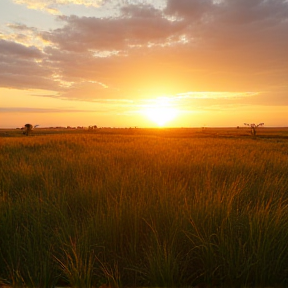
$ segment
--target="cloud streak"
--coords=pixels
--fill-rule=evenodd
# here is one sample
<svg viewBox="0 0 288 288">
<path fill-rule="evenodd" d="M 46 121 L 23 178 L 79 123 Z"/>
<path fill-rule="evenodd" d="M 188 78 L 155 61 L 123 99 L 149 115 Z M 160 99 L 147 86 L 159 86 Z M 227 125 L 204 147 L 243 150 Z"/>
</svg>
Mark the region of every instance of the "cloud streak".
<svg viewBox="0 0 288 288">
<path fill-rule="evenodd" d="M 70 4 L 77 5 L 81 5 L 89 7 L 98 7 L 102 4 L 103 0 L 13 0 L 14 3 L 24 5 L 28 7 L 26 8 L 37 10 L 41 10 L 56 15 L 61 13 L 58 9 L 59 6 L 72 5 Z"/>
<path fill-rule="evenodd" d="M 93 110 L 81 109 L 77 109 L 57 108 L 59 109 L 51 108 L 36 108 L 16 107 L 0 107 L 0 112 L 3 113 L 12 113 L 10 112 L 17 113 L 29 113 L 27 114 L 34 113 L 49 113 L 47 114 L 54 113 L 84 113 L 82 112 L 88 113 L 86 112 L 92 113 L 99 112 L 103 112 L 103 110 Z"/>
</svg>

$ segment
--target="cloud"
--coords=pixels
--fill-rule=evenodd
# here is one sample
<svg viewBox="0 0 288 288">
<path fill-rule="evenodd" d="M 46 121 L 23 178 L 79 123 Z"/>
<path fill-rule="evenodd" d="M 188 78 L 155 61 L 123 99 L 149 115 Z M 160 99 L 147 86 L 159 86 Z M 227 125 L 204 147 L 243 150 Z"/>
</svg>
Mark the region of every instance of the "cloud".
<svg viewBox="0 0 288 288">
<path fill-rule="evenodd" d="M 249 105 L 253 105 L 272 106 L 286 106 L 288 107 L 287 87 L 286 86 L 285 92 L 281 91 L 272 91 L 262 92 L 255 95 L 245 100 L 245 104 Z"/>
<path fill-rule="evenodd" d="M 263 92 L 270 96 L 272 104 L 273 95 L 279 95 L 277 103 L 287 103 L 283 96 L 287 90 L 288 68 L 288 40 L 286 36 L 288 29 L 288 2 L 283 0 L 221 0 L 167 0 L 166 5 L 163 9 L 151 4 L 140 4 L 136 1 L 120 1 L 118 16 L 101 18 L 62 15 L 56 18 L 64 25 L 60 28 L 41 32 L 21 24 L 9 24 L 15 31 L 25 35 L 27 31 L 41 36 L 45 41 L 44 48 L 16 43 L 18 39 L 0 40 L 0 85 L 7 87 L 53 89 L 63 99 L 73 99 L 91 101 L 102 99 L 140 99 L 156 97 L 163 95 L 175 95 L 189 91 Z M 58 7 L 72 1 L 32 1 L 16 0 L 26 5 L 45 5 L 42 7 Z M 89 6 L 92 2 L 77 1 L 72 3 Z"/>
<path fill-rule="evenodd" d="M 61 108 L 57 109 L 53 108 L 37 108 L 17 107 L 0 107 L 0 112 L 3 113 L 9 113 L 13 112 L 22 113 L 73 113 L 92 112 L 102 112 L 101 110 L 97 110 L 77 109 L 71 109 Z"/>
<path fill-rule="evenodd" d="M 122 16 L 126 17 L 137 18 L 149 18 L 162 17 L 162 11 L 156 8 L 150 4 L 146 4 L 145 6 L 142 2 L 142 4 L 134 5 L 136 4 L 128 4 L 120 8 L 122 15 Z"/>
<path fill-rule="evenodd" d="M 168 15 L 172 15 L 180 17 L 189 18 L 193 20 L 198 20 L 206 13 L 212 12 L 214 6 L 212 1 L 210 0 L 167 0 L 167 6 L 165 10 L 165 11 Z"/>
<path fill-rule="evenodd" d="M 12 45 L 16 46 L 21 47 L 19 45 L 25 46 L 26 50 L 32 49 L 36 50 L 43 55 L 41 52 L 42 52 L 43 47 L 45 47 L 48 43 L 43 40 L 39 35 L 39 30 L 35 27 L 30 27 L 24 24 L 18 23 L 7 23 L 6 26 L 10 29 L 4 33 L 0 35 L 0 39 L 8 41 L 11 43 L 8 45 Z"/>
<path fill-rule="evenodd" d="M 188 109 L 205 110 L 217 109 L 218 110 L 225 110 L 229 109 L 240 110 L 245 107 L 253 107 L 260 106 L 264 107 L 275 106 L 279 106 L 288 107 L 288 100 L 287 93 L 272 91 L 274 92 L 207 92 L 190 92 L 181 94 L 174 98 L 175 103 L 182 110 Z M 254 113 L 258 112 L 256 109 Z"/>
<path fill-rule="evenodd" d="M 21 4 L 27 6 L 27 8 L 37 10 L 42 10 L 47 12 L 51 14 L 56 14 L 54 15 L 60 14 L 59 10 L 57 8 L 60 6 L 69 5 L 73 4 L 74 5 L 83 5 L 89 7 L 98 7 L 102 4 L 103 0 L 13 0 L 13 2 L 17 4 Z"/>
<path fill-rule="evenodd" d="M 251 103 L 250 99 L 254 97 L 260 93 L 252 92 L 208 92 L 202 91 L 200 92 L 190 92 L 178 94 L 174 99 L 175 102 L 181 110 L 189 110 L 193 109 L 200 110 L 215 110 L 213 109 L 219 110 L 219 107 L 222 107 L 221 110 L 232 109 L 236 110 Z"/>
<path fill-rule="evenodd" d="M 191 99 L 218 99 L 216 100 L 223 99 L 241 99 L 249 97 L 252 97 L 259 94 L 258 92 L 225 92 L 227 91 L 219 92 L 210 92 L 203 91 L 199 92 L 191 92 L 181 93 L 177 94 L 177 98 L 182 99 L 182 98 Z"/>
<path fill-rule="evenodd" d="M 88 50 L 124 50 L 130 47 L 142 45 L 146 46 L 150 43 L 164 43 L 169 37 L 177 35 L 181 31 L 182 27 L 181 23 L 169 21 L 167 18 L 162 17 L 160 13 L 151 7 L 143 8 L 129 6 L 122 9 L 124 17 L 112 18 L 81 17 L 75 16 L 61 16 L 58 18 L 66 23 L 65 27 L 48 32 L 42 34 L 43 39 L 50 41 L 58 47 L 67 51 L 84 52 Z"/>
<path fill-rule="evenodd" d="M 224 0 L 219 3 L 209 0 L 167 0 L 166 13 L 170 15 L 181 16 L 187 24 L 186 31 L 190 38 L 194 38 L 197 42 L 198 47 L 207 50 L 221 49 L 224 54 L 227 51 L 235 51 L 240 54 L 255 53 L 266 51 L 272 56 L 279 50 L 283 53 L 287 47 L 288 43 L 287 37 L 283 37 L 288 27 L 287 15 L 288 11 L 288 2 L 283 1 L 265 0 L 257 0 L 253 1 L 243 0 Z"/>
<path fill-rule="evenodd" d="M 7 26 L 12 29 L 20 31 L 24 31 L 25 32 L 30 31 L 37 32 L 37 29 L 34 27 L 28 27 L 28 26 L 24 24 L 14 23 L 8 23 Z"/>
<path fill-rule="evenodd" d="M 0 51 L 1 55 L 5 55 L 10 56 L 28 59 L 34 58 L 32 59 L 39 59 L 43 57 L 43 55 L 41 51 L 34 46 L 27 47 L 23 45 L 10 41 L 5 41 L 7 40 L 0 39 Z"/>
<path fill-rule="evenodd" d="M 47 67 L 42 65 L 42 61 L 44 58 L 44 54 L 40 50 L 33 46 L 27 47 L 21 44 L 6 40 L 0 39 L 0 86 L 2 87 L 26 89 L 34 88 L 47 89 L 56 88 L 58 89 L 54 83 L 51 79 L 51 70 Z"/>
</svg>

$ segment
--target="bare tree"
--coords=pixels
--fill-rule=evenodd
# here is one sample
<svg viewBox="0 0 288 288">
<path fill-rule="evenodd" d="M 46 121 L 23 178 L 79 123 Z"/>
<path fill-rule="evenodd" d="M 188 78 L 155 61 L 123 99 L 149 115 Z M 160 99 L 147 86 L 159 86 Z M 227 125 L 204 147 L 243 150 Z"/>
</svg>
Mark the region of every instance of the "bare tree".
<svg viewBox="0 0 288 288">
<path fill-rule="evenodd" d="M 253 123 L 252 124 L 244 123 L 244 125 L 249 126 L 251 129 L 251 134 L 252 136 L 256 136 L 256 128 L 260 126 L 263 126 L 264 124 L 265 123 L 260 123 L 257 125 Z"/>
</svg>

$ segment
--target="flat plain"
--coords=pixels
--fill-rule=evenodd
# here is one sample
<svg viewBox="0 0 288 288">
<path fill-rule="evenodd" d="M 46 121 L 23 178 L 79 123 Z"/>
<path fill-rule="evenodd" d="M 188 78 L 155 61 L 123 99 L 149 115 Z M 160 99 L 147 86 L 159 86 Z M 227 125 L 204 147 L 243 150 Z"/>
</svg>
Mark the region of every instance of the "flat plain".
<svg viewBox="0 0 288 288">
<path fill-rule="evenodd" d="M 206 128 L 150 129 L 131 128 L 127 129 L 108 128 L 91 130 L 65 129 L 36 129 L 27 137 L 18 129 L 0 129 L 0 284 L 16 287 L 47 287 L 64 286 L 84 288 L 93 287 L 191 287 L 288 287 L 288 128 L 259 128 L 255 137 L 250 136 L 249 128 Z"/>
</svg>

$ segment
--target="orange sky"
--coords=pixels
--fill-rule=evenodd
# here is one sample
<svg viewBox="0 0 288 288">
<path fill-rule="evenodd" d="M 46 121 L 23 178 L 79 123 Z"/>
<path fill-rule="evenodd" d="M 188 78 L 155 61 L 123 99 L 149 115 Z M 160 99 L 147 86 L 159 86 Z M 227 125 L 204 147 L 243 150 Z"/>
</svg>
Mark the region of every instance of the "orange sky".
<svg viewBox="0 0 288 288">
<path fill-rule="evenodd" d="M 118 127 L 151 127 L 158 126 L 183 127 L 206 126 L 240 126 L 245 123 L 264 122 L 266 126 L 288 126 L 288 36 L 288 0 L 150 0 L 144 1 L 132 0 L 110 1 L 69 0 L 1 0 L 0 25 L 0 127 L 21 127 L 27 122 L 44 126 L 85 126 L 92 125 Z"/>
</svg>

